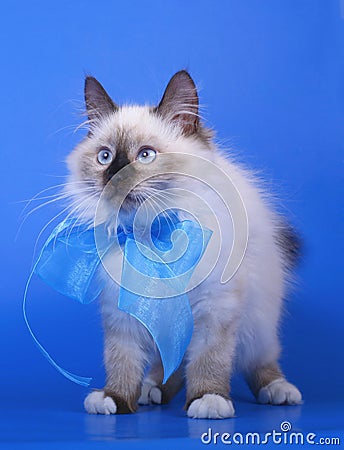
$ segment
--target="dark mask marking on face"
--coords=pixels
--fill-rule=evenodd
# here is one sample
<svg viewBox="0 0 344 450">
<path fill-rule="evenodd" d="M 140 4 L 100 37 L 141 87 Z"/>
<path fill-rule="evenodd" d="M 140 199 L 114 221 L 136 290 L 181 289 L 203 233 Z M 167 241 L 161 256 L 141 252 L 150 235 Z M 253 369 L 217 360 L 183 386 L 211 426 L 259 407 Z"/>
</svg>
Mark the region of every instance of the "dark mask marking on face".
<svg viewBox="0 0 344 450">
<path fill-rule="evenodd" d="M 127 156 L 125 152 L 121 151 L 119 151 L 116 155 L 115 159 L 114 159 L 110 165 L 104 172 L 103 180 L 105 185 L 110 181 L 112 177 L 124 167 L 129 164 L 130 164 L 130 161 Z"/>
</svg>

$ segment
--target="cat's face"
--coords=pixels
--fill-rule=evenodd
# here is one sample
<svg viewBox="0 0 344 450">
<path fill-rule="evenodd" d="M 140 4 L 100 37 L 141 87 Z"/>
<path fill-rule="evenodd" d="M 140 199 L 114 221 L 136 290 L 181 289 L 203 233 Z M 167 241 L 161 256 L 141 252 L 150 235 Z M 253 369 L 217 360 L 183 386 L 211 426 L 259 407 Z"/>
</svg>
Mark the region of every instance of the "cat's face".
<svg viewBox="0 0 344 450">
<path fill-rule="evenodd" d="M 134 210 L 140 203 L 154 192 L 163 191 L 177 179 L 169 174 L 156 176 L 137 183 L 142 177 L 142 172 L 149 174 L 149 170 L 154 168 L 161 153 L 182 153 L 204 155 L 211 149 L 211 133 L 200 124 L 198 113 L 198 98 L 196 88 L 193 81 L 187 72 L 181 71 L 174 75 L 168 85 L 161 101 L 157 107 L 139 106 L 118 106 L 113 102 L 99 82 L 91 77 L 86 77 L 85 90 L 85 98 L 89 122 L 89 133 L 70 155 L 68 159 L 70 174 L 67 190 L 74 202 L 75 214 L 85 220 L 92 220 L 99 199 L 110 180 L 130 165 L 132 170 L 123 172 L 130 175 L 131 180 L 125 180 L 106 190 L 121 190 L 128 181 L 132 187 L 123 204 L 123 209 Z M 175 167 L 170 167 L 165 172 L 178 171 L 180 163 L 176 160 Z"/>
</svg>

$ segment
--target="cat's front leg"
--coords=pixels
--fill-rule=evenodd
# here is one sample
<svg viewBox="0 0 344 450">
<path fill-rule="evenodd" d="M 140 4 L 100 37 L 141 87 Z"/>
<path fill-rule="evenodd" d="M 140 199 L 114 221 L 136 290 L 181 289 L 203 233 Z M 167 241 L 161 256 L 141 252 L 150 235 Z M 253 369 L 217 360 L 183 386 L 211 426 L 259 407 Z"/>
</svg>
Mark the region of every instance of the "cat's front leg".
<svg viewBox="0 0 344 450">
<path fill-rule="evenodd" d="M 125 313 L 119 311 L 116 320 L 111 325 L 107 324 L 104 330 L 105 337 L 104 346 L 104 358 L 106 373 L 106 385 L 103 390 L 97 390 L 89 394 L 86 398 L 84 404 L 86 411 L 91 414 L 123 414 L 135 412 L 137 408 L 137 402 L 140 395 L 144 370 L 147 360 L 147 354 L 145 348 L 146 331 L 140 323 Z"/>
<path fill-rule="evenodd" d="M 192 340 L 188 349 L 187 357 L 188 361 L 186 368 L 187 390 L 187 399 L 186 403 L 187 415 L 191 418 L 199 418 L 220 419 L 233 417 L 235 413 L 233 405 L 229 395 L 230 388 L 229 383 L 232 370 L 232 362 L 234 355 L 236 330 L 237 326 L 236 321 L 231 321 L 219 323 L 210 314 L 199 318 L 195 324 L 195 328 Z"/>
</svg>

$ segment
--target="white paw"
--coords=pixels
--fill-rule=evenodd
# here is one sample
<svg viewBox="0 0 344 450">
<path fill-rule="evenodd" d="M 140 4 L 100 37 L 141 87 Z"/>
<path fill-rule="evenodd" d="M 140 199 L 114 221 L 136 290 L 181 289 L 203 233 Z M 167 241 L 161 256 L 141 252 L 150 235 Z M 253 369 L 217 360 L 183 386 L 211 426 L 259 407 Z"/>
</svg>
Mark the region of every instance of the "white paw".
<svg viewBox="0 0 344 450">
<path fill-rule="evenodd" d="M 259 403 L 265 404 L 282 405 L 280 404 L 292 405 L 296 405 L 302 403 L 302 396 L 300 392 L 297 387 L 282 378 L 270 382 L 271 383 L 264 387 L 260 389 L 257 399 Z"/>
<path fill-rule="evenodd" d="M 90 414 L 104 414 L 106 415 L 111 414 L 115 414 L 117 410 L 116 404 L 112 398 L 108 396 L 104 397 L 104 391 L 94 391 L 88 395 L 85 400 L 84 403 L 85 410 Z"/>
<path fill-rule="evenodd" d="M 187 415 L 191 418 L 208 419 L 216 419 L 229 418 L 234 417 L 235 413 L 233 405 L 231 400 L 226 399 L 219 395 L 215 394 L 205 394 L 199 399 L 194 400 L 189 407 L 187 411 Z"/>
<path fill-rule="evenodd" d="M 141 394 L 139 399 L 138 402 L 140 405 L 147 405 L 152 403 L 157 404 L 161 404 L 162 400 L 162 393 L 159 387 L 157 386 L 152 382 L 148 381 L 144 381 L 141 390 Z"/>
</svg>

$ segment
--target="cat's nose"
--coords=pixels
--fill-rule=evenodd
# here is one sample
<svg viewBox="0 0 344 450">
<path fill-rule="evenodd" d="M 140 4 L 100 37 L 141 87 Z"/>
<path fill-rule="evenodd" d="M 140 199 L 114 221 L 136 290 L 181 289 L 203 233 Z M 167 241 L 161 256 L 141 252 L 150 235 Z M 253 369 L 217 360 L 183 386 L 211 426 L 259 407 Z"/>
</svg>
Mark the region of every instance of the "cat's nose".
<svg viewBox="0 0 344 450">
<path fill-rule="evenodd" d="M 118 172 L 124 167 L 129 164 L 130 164 L 130 161 L 127 156 L 124 152 L 119 152 L 104 173 L 104 184 L 107 184 L 117 172 Z"/>
</svg>

